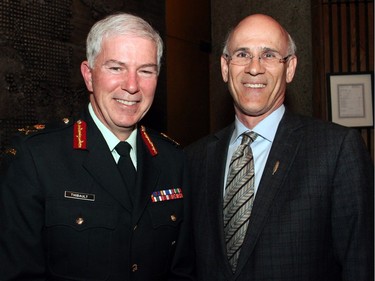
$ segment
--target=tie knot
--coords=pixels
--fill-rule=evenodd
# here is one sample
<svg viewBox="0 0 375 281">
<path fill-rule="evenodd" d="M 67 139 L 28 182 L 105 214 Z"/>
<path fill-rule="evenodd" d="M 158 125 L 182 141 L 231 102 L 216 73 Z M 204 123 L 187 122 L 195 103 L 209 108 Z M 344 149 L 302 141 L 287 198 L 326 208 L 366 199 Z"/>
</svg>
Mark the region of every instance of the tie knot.
<svg viewBox="0 0 375 281">
<path fill-rule="evenodd" d="M 120 156 L 129 156 L 131 148 L 132 148 L 130 144 L 127 142 L 122 141 L 120 142 L 116 145 L 115 149 Z"/>
<path fill-rule="evenodd" d="M 258 136 L 257 133 L 256 133 L 252 131 L 248 131 L 250 132 L 246 132 L 242 134 L 242 138 L 241 145 L 247 145 L 253 142 L 257 137 Z"/>
</svg>

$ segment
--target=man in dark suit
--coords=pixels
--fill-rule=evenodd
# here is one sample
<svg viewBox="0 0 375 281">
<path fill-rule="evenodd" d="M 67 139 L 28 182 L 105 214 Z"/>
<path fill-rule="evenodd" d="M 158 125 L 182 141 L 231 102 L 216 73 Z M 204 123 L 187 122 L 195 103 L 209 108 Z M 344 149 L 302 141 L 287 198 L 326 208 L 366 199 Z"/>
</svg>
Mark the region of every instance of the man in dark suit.
<svg viewBox="0 0 375 281">
<path fill-rule="evenodd" d="M 193 280 L 194 266 L 189 195 L 185 162 L 182 150 L 167 137 L 141 126 L 139 122 L 151 106 L 154 96 L 163 48 L 162 40 L 156 31 L 141 18 L 127 14 L 117 14 L 103 19 L 94 25 L 87 38 L 87 60 L 81 64 L 81 71 L 90 95 L 88 110 L 75 120 L 66 120 L 64 125 L 49 129 L 41 125 L 28 128 L 28 132 L 37 131 L 18 141 L 13 151 L 15 155 L 2 182 L 0 194 L 0 280 L 148 280 Z M 131 156 L 117 152 L 117 145 L 126 142 Z M 120 165 L 121 160 L 127 162 L 128 166 L 125 171 Z M 134 176 L 134 183 L 129 182 L 130 174 Z"/>
<path fill-rule="evenodd" d="M 193 223 L 197 260 L 198 279 L 204 281 L 256 281 L 260 280 L 309 281 L 373 280 L 373 166 L 369 155 L 357 131 L 306 117 L 298 116 L 288 111 L 283 104 L 285 96 L 286 84 L 292 81 L 297 64 L 296 47 L 291 37 L 281 25 L 269 16 L 257 14 L 245 18 L 229 33 L 221 60 L 222 76 L 228 87 L 234 102 L 235 120 L 233 124 L 214 134 L 207 136 L 187 148 L 193 193 Z M 241 166 L 235 163 L 247 155 L 248 163 Z M 236 154 L 239 147 L 247 153 Z M 250 144 L 239 144 L 245 140 L 250 140 Z M 234 182 L 238 182 L 239 187 L 234 190 Z M 243 172 L 251 163 L 252 167 Z M 250 131 L 247 137 L 242 134 Z M 246 194 L 247 198 L 241 201 Z"/>
</svg>

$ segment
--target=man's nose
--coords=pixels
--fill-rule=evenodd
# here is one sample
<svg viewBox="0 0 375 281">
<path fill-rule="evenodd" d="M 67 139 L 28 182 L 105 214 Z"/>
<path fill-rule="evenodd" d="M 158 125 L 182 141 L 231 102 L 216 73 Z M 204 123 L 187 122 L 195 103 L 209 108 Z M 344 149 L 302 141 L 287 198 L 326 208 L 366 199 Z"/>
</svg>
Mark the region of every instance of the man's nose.
<svg viewBox="0 0 375 281">
<path fill-rule="evenodd" d="M 251 58 L 249 62 L 245 67 L 245 72 L 249 73 L 253 75 L 256 75 L 260 73 L 264 73 L 265 69 L 265 67 L 263 66 L 261 57 L 257 56 L 255 56 Z"/>
<path fill-rule="evenodd" d="M 139 88 L 139 85 L 138 76 L 136 72 L 127 72 L 125 75 L 123 80 L 121 84 L 121 88 L 126 91 L 130 93 L 134 93 L 138 92 Z"/>
</svg>

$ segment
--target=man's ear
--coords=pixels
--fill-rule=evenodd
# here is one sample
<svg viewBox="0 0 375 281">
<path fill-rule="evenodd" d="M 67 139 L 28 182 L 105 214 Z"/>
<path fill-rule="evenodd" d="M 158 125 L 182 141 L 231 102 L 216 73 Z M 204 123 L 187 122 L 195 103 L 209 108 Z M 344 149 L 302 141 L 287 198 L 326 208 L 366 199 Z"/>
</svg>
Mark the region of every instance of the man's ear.
<svg viewBox="0 0 375 281">
<path fill-rule="evenodd" d="M 228 73 L 229 71 L 228 66 L 229 68 L 227 60 L 223 57 L 225 56 L 221 56 L 221 69 L 222 77 L 224 82 L 228 82 Z"/>
<path fill-rule="evenodd" d="M 296 69 L 297 63 L 297 58 L 296 56 L 292 56 L 288 61 L 287 63 L 286 78 L 286 82 L 288 83 L 292 82 Z"/>
<path fill-rule="evenodd" d="M 92 74 L 91 69 L 89 66 L 88 61 L 83 61 L 81 64 L 81 73 L 85 82 L 87 88 L 89 92 L 93 92 L 92 79 Z"/>
</svg>

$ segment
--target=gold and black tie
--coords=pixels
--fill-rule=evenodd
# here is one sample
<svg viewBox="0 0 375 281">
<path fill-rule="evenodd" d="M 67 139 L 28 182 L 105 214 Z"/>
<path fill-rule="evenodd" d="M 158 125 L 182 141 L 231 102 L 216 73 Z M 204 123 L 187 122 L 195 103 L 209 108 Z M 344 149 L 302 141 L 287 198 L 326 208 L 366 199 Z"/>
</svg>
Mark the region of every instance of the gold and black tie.
<svg viewBox="0 0 375 281">
<path fill-rule="evenodd" d="M 228 259 L 232 267 L 233 272 L 235 271 L 240 251 L 247 229 L 253 203 L 254 193 L 254 163 L 252 151 L 250 147 L 251 142 L 253 142 L 258 135 L 254 132 L 247 132 L 242 135 L 242 142 L 233 154 L 229 167 L 226 186 L 226 193 L 224 197 L 223 216 L 224 214 L 224 229 Z"/>
</svg>

